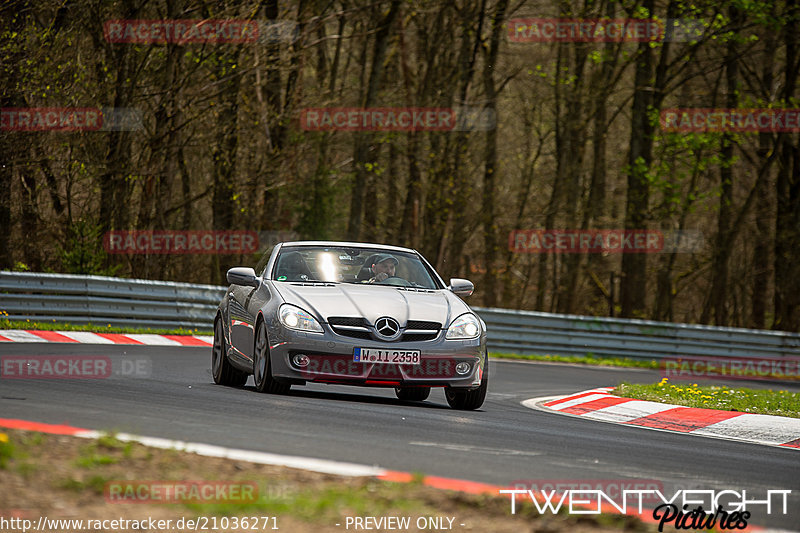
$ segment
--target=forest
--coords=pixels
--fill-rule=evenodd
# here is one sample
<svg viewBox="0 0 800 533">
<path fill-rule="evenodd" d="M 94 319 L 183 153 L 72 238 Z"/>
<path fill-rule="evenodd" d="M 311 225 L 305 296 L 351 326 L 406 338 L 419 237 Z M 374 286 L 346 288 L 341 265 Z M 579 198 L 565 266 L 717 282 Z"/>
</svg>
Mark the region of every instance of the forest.
<svg viewBox="0 0 800 533">
<path fill-rule="evenodd" d="M 800 332 L 800 4 L 795 0 L 684 1 L 680 0 L 235 0 L 6 0 L 0 12 L 0 269 L 71 273 L 223 284 L 228 267 L 253 264 L 272 243 L 289 239 L 375 242 L 419 249 L 445 279 L 463 277 L 476 283 L 471 305 L 597 316 L 611 316 Z M 191 237 L 212 229 L 257 247 L 223 247 L 215 253 L 111 253 L 108 243 L 120 232 Z"/>
</svg>

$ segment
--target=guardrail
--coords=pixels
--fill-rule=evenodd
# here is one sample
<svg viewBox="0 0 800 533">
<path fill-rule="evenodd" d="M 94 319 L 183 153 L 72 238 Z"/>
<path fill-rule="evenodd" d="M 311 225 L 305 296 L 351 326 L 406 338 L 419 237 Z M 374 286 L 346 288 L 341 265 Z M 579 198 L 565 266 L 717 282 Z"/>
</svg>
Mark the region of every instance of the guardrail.
<svg viewBox="0 0 800 533">
<path fill-rule="evenodd" d="M 60 321 L 81 324 L 89 323 L 125 327 L 202 329 L 210 332 L 215 311 L 227 287 L 219 286 L 95 276 L 0 271 L 0 310 L 6 311 L 12 320 Z"/>
<path fill-rule="evenodd" d="M 728 357 L 769 358 L 800 357 L 800 335 L 792 333 L 667 323 L 651 321 L 566 315 L 476 307 L 475 311 L 484 319 L 489 330 L 489 349 L 495 352 L 564 355 L 593 355 L 597 357 L 625 357 L 635 359 L 660 359 L 666 357 Z M 0 309 L 7 312 L 10 319 L 105 324 L 129 327 L 211 329 L 215 310 L 226 289 L 221 286 L 90 276 L 0 271 Z"/>
<path fill-rule="evenodd" d="M 565 355 L 592 355 L 598 357 L 625 357 L 633 359 L 661 359 L 667 357 L 728 357 L 752 359 L 757 358 L 800 358 L 800 335 L 786 332 L 757 330 L 671 323 L 641 320 L 567 315 L 485 308 L 473 308 L 486 322 L 489 333 L 489 347 L 491 351 L 511 353 Z"/>
</svg>

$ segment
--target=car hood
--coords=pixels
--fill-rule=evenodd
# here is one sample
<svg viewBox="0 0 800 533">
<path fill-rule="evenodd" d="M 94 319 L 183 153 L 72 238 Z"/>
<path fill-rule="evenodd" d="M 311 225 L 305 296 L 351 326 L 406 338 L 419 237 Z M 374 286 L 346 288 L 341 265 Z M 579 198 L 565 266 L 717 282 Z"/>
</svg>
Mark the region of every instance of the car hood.
<svg viewBox="0 0 800 533">
<path fill-rule="evenodd" d="M 329 317 L 364 317 L 372 325 L 380 317 L 389 316 L 395 318 L 403 328 L 408 320 L 435 321 L 447 327 L 452 319 L 471 310 L 464 302 L 449 290 L 421 291 L 399 289 L 395 287 L 351 284 L 320 285 L 305 285 L 290 283 L 275 283 L 276 288 L 285 302 L 296 305 L 316 314 L 322 321 L 327 322 Z"/>
</svg>

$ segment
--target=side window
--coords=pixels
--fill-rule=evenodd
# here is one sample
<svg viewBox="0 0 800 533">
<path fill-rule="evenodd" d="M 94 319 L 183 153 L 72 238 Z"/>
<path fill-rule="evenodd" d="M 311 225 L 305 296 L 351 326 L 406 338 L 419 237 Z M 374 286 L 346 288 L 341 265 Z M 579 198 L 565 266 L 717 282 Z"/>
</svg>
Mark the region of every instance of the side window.
<svg viewBox="0 0 800 533">
<path fill-rule="evenodd" d="M 272 246 L 264 253 L 254 269 L 258 276 L 262 276 L 264 271 L 275 248 L 275 246 Z"/>
<path fill-rule="evenodd" d="M 275 270 L 277 280 L 282 281 L 302 281 L 309 280 L 313 278 L 312 274 L 304 258 L 300 252 L 296 251 L 284 251 L 279 256 L 277 260 L 277 266 Z"/>
</svg>

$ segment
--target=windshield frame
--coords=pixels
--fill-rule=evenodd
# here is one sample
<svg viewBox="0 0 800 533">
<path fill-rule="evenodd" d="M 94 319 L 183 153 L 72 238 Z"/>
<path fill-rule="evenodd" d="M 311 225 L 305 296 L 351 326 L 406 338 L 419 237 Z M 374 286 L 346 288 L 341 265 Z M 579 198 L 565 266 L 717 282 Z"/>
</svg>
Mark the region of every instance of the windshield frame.
<svg viewBox="0 0 800 533">
<path fill-rule="evenodd" d="M 420 253 L 415 250 L 396 247 L 338 242 L 320 242 L 314 241 L 306 243 L 302 242 L 284 243 L 274 249 L 263 274 L 263 279 L 273 282 L 308 283 L 343 283 L 359 285 L 366 284 L 363 280 L 324 280 L 320 279 L 294 280 L 278 279 L 278 267 L 283 253 L 288 253 L 315 250 L 351 255 L 353 251 L 359 251 L 357 256 L 368 260 L 372 255 L 383 254 L 389 254 L 401 260 L 408 261 L 407 265 L 413 265 L 428 277 L 431 284 L 421 285 L 414 283 L 410 285 L 401 285 L 389 283 L 371 283 L 371 285 L 418 290 L 445 290 L 447 286 L 439 275 L 431 265 Z M 364 263 L 360 263 L 360 270 L 369 266 Z"/>
</svg>

